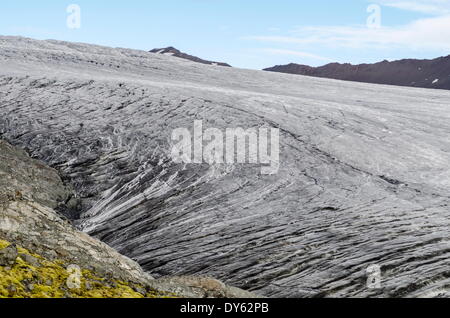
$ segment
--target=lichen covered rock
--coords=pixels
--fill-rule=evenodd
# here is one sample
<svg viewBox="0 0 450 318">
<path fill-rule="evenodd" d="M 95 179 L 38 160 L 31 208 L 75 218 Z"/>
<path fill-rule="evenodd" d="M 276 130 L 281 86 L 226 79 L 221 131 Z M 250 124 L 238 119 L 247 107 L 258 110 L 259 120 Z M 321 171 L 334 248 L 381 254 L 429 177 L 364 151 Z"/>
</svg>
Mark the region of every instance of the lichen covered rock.
<svg viewBox="0 0 450 318">
<path fill-rule="evenodd" d="M 150 298 L 163 297 L 175 297 L 174 294 L 161 292 L 147 288 L 141 285 L 114 279 L 101 277 L 97 274 L 88 270 L 71 270 L 71 268 L 78 269 L 77 267 L 72 267 L 61 260 L 49 260 L 39 255 L 30 253 L 28 250 L 19 247 L 20 254 L 17 253 L 17 248 L 5 241 L 0 240 L 0 247 L 5 247 L 0 250 L 0 254 L 14 255 L 10 252 L 16 250 L 14 262 L 10 267 L 0 266 L 0 297 L 29 298 L 138 298 L 148 297 Z M 38 267 L 36 261 L 40 264 Z"/>
</svg>

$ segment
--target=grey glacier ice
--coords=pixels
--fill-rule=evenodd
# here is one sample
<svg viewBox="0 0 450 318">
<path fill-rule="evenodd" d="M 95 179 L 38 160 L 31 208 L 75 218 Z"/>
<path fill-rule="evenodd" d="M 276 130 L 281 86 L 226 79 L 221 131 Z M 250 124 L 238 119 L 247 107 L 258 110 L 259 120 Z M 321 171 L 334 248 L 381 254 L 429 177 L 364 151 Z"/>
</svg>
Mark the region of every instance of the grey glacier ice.
<svg viewBox="0 0 450 318">
<path fill-rule="evenodd" d="M 270 129 L 262 127 L 258 129 L 254 128 L 245 129 L 241 127 L 233 128 L 227 128 L 224 132 L 216 128 L 210 128 L 204 131 L 202 121 L 194 120 L 193 134 L 188 128 L 178 128 L 172 131 L 172 141 L 176 143 L 172 147 L 171 154 L 172 162 L 177 163 L 196 164 L 207 163 L 211 165 L 224 164 L 230 165 L 239 164 L 262 164 L 261 173 L 265 175 L 278 173 L 279 167 L 279 128 L 270 128 Z"/>
<path fill-rule="evenodd" d="M 0 132 L 2 137 L 59 170 L 65 181 L 72 184 L 78 195 L 61 208 L 83 230 L 137 261 L 153 276 L 191 274 L 205 274 L 262 295 L 283 297 L 396 296 L 422 297 L 449 296 L 450 203 L 450 92 L 356 83 L 198 64 L 173 57 L 134 50 L 55 41 L 42 41 L 13 37 L 0 37 Z M 191 127 L 194 120 L 202 120 L 205 128 L 241 127 L 246 128 L 275 127 L 280 130 L 280 166 L 277 175 L 262 175 L 259 165 L 237 164 L 175 164 L 170 157 L 172 131 L 180 127 Z M 369 284 L 374 268 L 380 268 L 379 287 Z"/>
</svg>

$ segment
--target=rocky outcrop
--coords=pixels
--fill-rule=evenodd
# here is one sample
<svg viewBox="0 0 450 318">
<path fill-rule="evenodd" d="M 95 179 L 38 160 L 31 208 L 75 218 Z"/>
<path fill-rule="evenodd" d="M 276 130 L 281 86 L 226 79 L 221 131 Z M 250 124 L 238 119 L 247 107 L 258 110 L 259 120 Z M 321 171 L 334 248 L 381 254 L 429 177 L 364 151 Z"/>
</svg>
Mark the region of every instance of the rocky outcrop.
<svg viewBox="0 0 450 318">
<path fill-rule="evenodd" d="M 2 158 L 0 165 L 0 238 L 21 246 L 51 260 L 58 259 L 63 259 L 70 264 L 81 264 L 85 268 L 99 273 L 110 274 L 119 279 L 130 280 L 143 283 L 150 279 L 136 263 L 124 257 L 108 246 L 75 229 L 69 221 L 62 218 L 53 210 L 63 203 L 69 201 L 73 192 L 64 185 L 56 170 L 50 168 L 38 161 L 32 159 L 24 152 L 0 140 L 0 151 Z"/>
<path fill-rule="evenodd" d="M 137 263 L 123 256 L 107 245 L 75 229 L 69 221 L 57 213 L 54 209 L 66 204 L 75 197 L 72 189 L 64 185 L 57 171 L 36 160 L 31 159 L 24 151 L 12 146 L 0 139 L 0 152 L 1 156 L 0 167 L 0 296 L 9 297 L 237 297 L 241 296 L 254 297 L 250 293 L 229 287 L 211 278 L 192 277 L 187 281 L 180 278 L 166 278 L 160 281 L 145 273 Z M 70 266 L 79 268 L 82 286 L 71 288 L 66 284 L 71 275 Z"/>
<path fill-rule="evenodd" d="M 18 251 L 16 246 L 14 245 L 10 245 L 0 250 L 0 266 L 6 267 L 10 267 L 14 265 L 18 256 Z"/>
<path fill-rule="evenodd" d="M 408 59 L 390 62 L 386 60 L 378 63 L 370 64 L 362 64 L 358 65 L 333 63 L 318 67 L 312 67 L 293 63 L 286 65 L 280 65 L 265 69 L 267 71 L 310 76 L 343 80 L 370 83 L 416 87 L 442 89 L 450 89 L 450 55 L 430 60 L 426 60 Z"/>
<path fill-rule="evenodd" d="M 139 283 L 118 279 L 113 276 L 109 276 L 91 271 L 73 264 L 67 265 L 63 258 L 53 259 L 34 253 L 22 247 L 0 239 L 0 298 L 6 297 L 13 298 L 108 298 L 148 298 L 177 297 L 177 294 L 163 292 L 150 288 L 144 283 Z M 6 254 L 8 257 L 8 265 L 3 261 Z"/>
</svg>

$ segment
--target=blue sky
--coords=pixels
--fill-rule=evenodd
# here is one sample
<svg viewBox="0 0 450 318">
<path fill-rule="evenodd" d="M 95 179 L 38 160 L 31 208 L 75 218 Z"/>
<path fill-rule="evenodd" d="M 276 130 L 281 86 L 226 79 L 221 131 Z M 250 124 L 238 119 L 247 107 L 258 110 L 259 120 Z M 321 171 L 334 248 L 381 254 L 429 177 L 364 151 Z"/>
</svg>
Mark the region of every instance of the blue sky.
<svg viewBox="0 0 450 318">
<path fill-rule="evenodd" d="M 92 43 L 116 47 L 123 47 L 148 50 L 158 47 L 174 46 L 185 52 L 204 58 L 226 62 L 238 67 L 258 69 L 292 62 L 317 66 L 336 61 L 341 62 L 359 63 L 406 58 L 431 58 L 450 54 L 450 0 L 302 0 L 130 0 L 126 1 L 88 0 L 43 0 L 35 1 L 16 0 L 0 2 L 0 35 L 18 35 L 41 39 L 53 39 Z M 65 11 L 70 4 L 77 4 L 81 10 L 81 29 L 68 29 L 66 21 L 69 14 Z M 375 5 L 375 11 L 367 12 L 370 5 Z M 368 17 L 376 18 L 371 23 L 367 24 Z"/>
</svg>

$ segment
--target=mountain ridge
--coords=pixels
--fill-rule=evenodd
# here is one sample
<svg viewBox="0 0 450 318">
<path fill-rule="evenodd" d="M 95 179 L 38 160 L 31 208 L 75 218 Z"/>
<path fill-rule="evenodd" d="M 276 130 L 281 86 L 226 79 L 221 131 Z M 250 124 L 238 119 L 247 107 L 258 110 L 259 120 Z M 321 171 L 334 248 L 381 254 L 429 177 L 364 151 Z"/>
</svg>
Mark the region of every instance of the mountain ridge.
<svg viewBox="0 0 450 318">
<path fill-rule="evenodd" d="M 266 68 L 265 67 L 264 71 L 276 72 L 342 80 L 378 84 L 427 88 L 432 88 L 450 90 L 450 55 L 433 59 L 404 59 L 390 62 L 386 60 L 371 64 L 367 63 L 354 65 L 349 63 L 331 63 L 317 67 L 293 63 Z"/>
<path fill-rule="evenodd" d="M 149 52 L 153 53 L 158 54 L 168 55 L 184 59 L 203 64 L 221 66 L 226 67 L 230 67 L 232 66 L 226 63 L 211 61 L 202 59 L 198 57 L 182 52 L 179 50 L 171 46 L 168 47 L 164 48 L 154 49 Z"/>
</svg>

